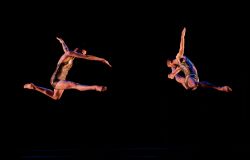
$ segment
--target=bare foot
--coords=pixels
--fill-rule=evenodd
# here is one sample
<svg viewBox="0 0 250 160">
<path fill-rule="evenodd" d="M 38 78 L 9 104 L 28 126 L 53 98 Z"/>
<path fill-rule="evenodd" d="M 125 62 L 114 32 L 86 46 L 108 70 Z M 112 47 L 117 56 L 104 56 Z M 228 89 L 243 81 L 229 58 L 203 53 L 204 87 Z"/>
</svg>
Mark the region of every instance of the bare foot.
<svg viewBox="0 0 250 160">
<path fill-rule="evenodd" d="M 100 91 L 106 91 L 107 89 L 107 87 L 106 86 L 102 86 L 102 90 Z"/>
<path fill-rule="evenodd" d="M 105 86 L 96 86 L 96 91 L 102 92 L 107 90 L 107 87 Z"/>
<path fill-rule="evenodd" d="M 34 89 L 35 87 L 33 83 L 28 83 L 24 85 L 24 88 L 27 89 Z"/>
<path fill-rule="evenodd" d="M 222 87 L 221 87 L 217 90 L 221 91 L 226 92 L 231 92 L 233 90 L 228 86 L 224 86 Z"/>
</svg>

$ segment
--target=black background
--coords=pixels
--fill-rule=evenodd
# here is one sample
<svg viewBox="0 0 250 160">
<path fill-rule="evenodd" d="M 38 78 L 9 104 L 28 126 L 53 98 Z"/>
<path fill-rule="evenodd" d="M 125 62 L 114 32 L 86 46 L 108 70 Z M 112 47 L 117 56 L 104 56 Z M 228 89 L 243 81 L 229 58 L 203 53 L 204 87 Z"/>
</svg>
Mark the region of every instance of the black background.
<svg viewBox="0 0 250 160">
<path fill-rule="evenodd" d="M 95 159 L 209 159 L 216 157 L 224 159 L 233 156 L 238 157 L 249 152 L 249 134 L 248 130 L 249 122 L 249 112 L 246 92 L 249 88 L 249 72 L 247 72 L 248 34 L 246 23 L 246 13 L 243 6 L 232 4 L 197 4 L 193 5 L 185 4 L 173 6 L 166 4 L 105 3 L 87 4 L 80 4 L 74 3 L 59 5 L 33 3 L 35 4 L 16 4 L 10 8 L 13 14 L 3 18 L 6 22 L 2 30 L 5 50 L 2 69 L 3 75 L 4 100 L 8 103 L 3 104 L 3 124 L 8 153 L 16 159 L 44 158 Z M 56 36 L 62 37 L 71 50 L 77 47 L 87 49 L 88 53 L 105 58 L 112 64 L 112 69 L 100 63 L 77 59 L 67 79 L 84 84 L 99 84 L 108 86 L 108 92 L 98 93 L 93 91 L 81 92 L 74 90 L 66 90 L 59 101 L 55 101 L 37 92 L 23 89 L 25 83 L 32 82 L 38 85 L 52 89 L 49 81 L 59 58 L 63 53 L 60 43 L 56 40 Z M 207 89 L 198 89 L 194 92 L 185 90 L 177 81 L 167 79 L 167 75 L 170 71 L 165 64 L 167 58 L 174 57 L 178 51 L 181 31 L 185 25 L 187 29 L 186 36 L 185 53 L 194 63 L 198 69 L 200 80 L 206 80 L 219 85 L 230 85 L 234 91 L 228 94 Z"/>
</svg>

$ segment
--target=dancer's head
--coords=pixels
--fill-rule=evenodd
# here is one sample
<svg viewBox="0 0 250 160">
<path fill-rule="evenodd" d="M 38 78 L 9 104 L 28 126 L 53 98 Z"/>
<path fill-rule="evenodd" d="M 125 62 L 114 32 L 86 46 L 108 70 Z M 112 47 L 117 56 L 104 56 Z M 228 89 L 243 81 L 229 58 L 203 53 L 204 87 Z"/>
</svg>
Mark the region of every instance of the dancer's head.
<svg viewBox="0 0 250 160">
<path fill-rule="evenodd" d="M 87 51 L 84 49 L 82 49 L 82 54 L 85 55 L 86 55 Z"/>
</svg>

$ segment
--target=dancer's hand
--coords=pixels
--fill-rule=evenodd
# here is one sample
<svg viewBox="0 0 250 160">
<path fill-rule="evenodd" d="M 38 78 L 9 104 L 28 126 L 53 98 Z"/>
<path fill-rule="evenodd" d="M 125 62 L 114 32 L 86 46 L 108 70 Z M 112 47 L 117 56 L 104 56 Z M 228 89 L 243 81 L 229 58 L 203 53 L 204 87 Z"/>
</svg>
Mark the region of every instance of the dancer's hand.
<svg viewBox="0 0 250 160">
<path fill-rule="evenodd" d="M 186 31 L 186 27 L 184 27 L 182 31 L 182 34 L 185 36 Z"/>
<path fill-rule="evenodd" d="M 170 73 L 169 75 L 168 73 L 168 78 L 170 79 L 174 79 L 174 74 Z"/>
<path fill-rule="evenodd" d="M 111 65 L 107 60 L 103 59 L 103 63 L 107 64 L 109 67 L 113 67 Z"/>
<path fill-rule="evenodd" d="M 57 40 L 61 43 L 65 42 L 63 41 L 62 38 L 56 37 Z"/>
</svg>

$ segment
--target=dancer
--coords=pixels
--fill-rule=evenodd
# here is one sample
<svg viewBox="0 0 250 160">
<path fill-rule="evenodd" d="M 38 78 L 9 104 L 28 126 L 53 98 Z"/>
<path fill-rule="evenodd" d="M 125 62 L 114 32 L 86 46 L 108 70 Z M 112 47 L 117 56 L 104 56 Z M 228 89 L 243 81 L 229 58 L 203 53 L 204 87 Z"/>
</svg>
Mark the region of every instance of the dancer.
<svg viewBox="0 0 250 160">
<path fill-rule="evenodd" d="M 167 65 L 172 71 L 168 76 L 169 79 L 175 79 L 177 82 L 182 84 L 185 89 L 190 90 L 188 89 L 195 90 L 199 87 L 206 88 L 211 88 L 220 91 L 226 92 L 230 92 L 233 90 L 228 86 L 218 86 L 205 81 L 199 81 L 198 73 L 196 68 L 192 62 L 191 63 L 190 59 L 185 56 L 184 55 L 184 49 L 185 37 L 186 29 L 185 27 L 182 31 L 180 45 L 179 51 L 177 54 L 175 59 L 173 60 L 167 60 Z M 184 76 L 182 76 L 178 73 L 183 72 L 184 74 Z"/>
<path fill-rule="evenodd" d="M 64 53 L 59 60 L 57 64 L 57 66 L 50 80 L 50 83 L 54 89 L 55 90 L 53 90 L 38 86 L 32 83 L 28 83 L 24 85 L 25 90 L 26 89 L 30 89 L 35 90 L 46 95 L 55 100 L 59 100 L 66 89 L 75 89 L 81 91 L 93 90 L 101 92 L 107 90 L 107 86 L 93 85 L 84 85 L 74 82 L 66 80 L 67 75 L 73 64 L 74 59 L 76 58 L 80 58 L 84 59 L 89 60 L 99 61 L 106 64 L 110 67 L 111 67 L 110 63 L 106 60 L 92 55 L 87 55 L 87 51 L 83 49 L 81 52 L 82 53 L 78 52 L 78 48 L 72 51 L 70 50 L 69 49 L 61 37 L 56 39 L 61 43 Z"/>
</svg>

